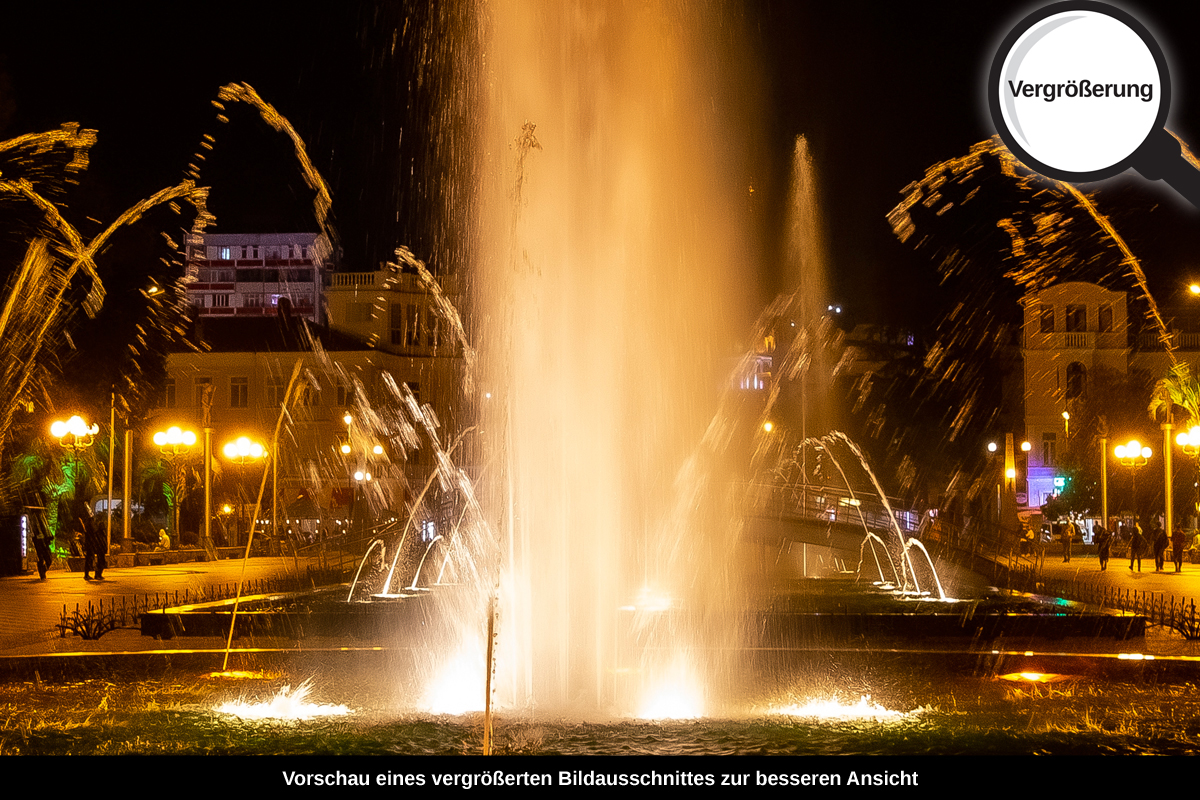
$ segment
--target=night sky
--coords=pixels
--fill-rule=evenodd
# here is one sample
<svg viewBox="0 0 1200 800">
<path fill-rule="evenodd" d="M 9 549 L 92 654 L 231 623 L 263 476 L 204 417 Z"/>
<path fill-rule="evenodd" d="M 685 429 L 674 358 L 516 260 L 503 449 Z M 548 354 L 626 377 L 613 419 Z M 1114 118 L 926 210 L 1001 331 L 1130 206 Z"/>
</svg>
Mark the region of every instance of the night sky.
<svg viewBox="0 0 1200 800">
<path fill-rule="evenodd" d="M 220 231 L 312 230 L 310 194 L 299 176 L 286 141 L 243 108 L 219 125 L 211 102 L 221 84 L 245 80 L 293 122 L 333 191 L 333 214 L 348 269 L 369 269 L 403 243 L 426 258 L 427 221 L 417 210 L 424 195 L 405 167 L 421 167 L 422 103 L 406 94 L 403 74 L 418 58 L 392 49 L 393 34 L 407 17 L 429 16 L 424 3 L 366 4 L 154 4 L 133 13 L 29 3 L 8 17 L 0 53 L 0 137 L 6 138 L 75 121 L 100 132 L 83 185 L 69 202 L 68 217 L 108 219 L 137 200 L 181 179 L 203 133 L 217 136 L 217 147 L 203 168 Z M 1036 4 L 992 4 L 985 9 L 950 2 L 897 4 L 780 2 L 738 3 L 764 75 L 762 119 L 772 166 L 759 182 L 771 221 L 786 194 L 791 144 L 797 133 L 807 135 L 816 156 L 829 236 L 834 292 L 860 319 L 919 320 L 934 276 L 927 257 L 894 239 L 885 218 L 904 187 L 937 161 L 961 155 L 994 132 L 984 110 L 983 77 L 1001 36 Z M 1180 278 L 1200 269 L 1200 212 L 1184 206 L 1168 188 L 1119 177 L 1101 190 L 1096 198 L 1145 262 L 1154 288 L 1166 300 Z M 1189 55 L 1187 33 L 1196 29 L 1197 14 L 1176 3 L 1125 3 L 1157 36 L 1172 66 L 1173 98 L 1169 128 L 1200 145 L 1200 55 Z M 763 297 L 778 290 L 770 263 L 763 265 Z"/>
</svg>

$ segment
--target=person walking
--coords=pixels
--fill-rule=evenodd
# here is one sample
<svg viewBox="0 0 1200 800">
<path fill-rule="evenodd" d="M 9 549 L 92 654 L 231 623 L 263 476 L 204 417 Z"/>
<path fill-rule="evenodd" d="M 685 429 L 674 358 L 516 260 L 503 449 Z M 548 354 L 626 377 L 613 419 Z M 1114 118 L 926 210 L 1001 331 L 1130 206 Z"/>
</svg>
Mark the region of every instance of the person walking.
<svg viewBox="0 0 1200 800">
<path fill-rule="evenodd" d="M 1141 559 L 1146 542 L 1140 525 L 1135 521 L 1133 525 L 1132 535 L 1130 541 L 1130 562 L 1129 569 L 1133 572 L 1135 560 L 1137 565 L 1137 571 L 1141 572 Z"/>
<path fill-rule="evenodd" d="M 1076 528 L 1073 520 L 1069 520 L 1062 530 L 1060 539 L 1062 547 L 1063 559 L 1064 564 L 1071 561 L 1071 545 L 1076 533 Z"/>
<path fill-rule="evenodd" d="M 106 566 L 107 544 L 105 536 L 99 532 L 92 519 L 90 506 L 83 503 L 77 512 L 77 523 L 82 534 L 84 550 L 84 580 L 91 580 L 89 573 L 94 572 L 95 580 L 103 580 L 103 572 Z"/>
<path fill-rule="evenodd" d="M 1185 535 L 1181 524 L 1177 522 L 1171 537 L 1172 556 L 1176 574 L 1182 571 L 1183 556 L 1185 545 Z"/>
<path fill-rule="evenodd" d="M 1165 560 L 1165 552 L 1168 546 L 1169 541 L 1167 532 L 1161 525 L 1156 523 L 1155 528 L 1152 533 L 1152 544 L 1155 563 L 1155 572 L 1162 572 Z"/>
<path fill-rule="evenodd" d="M 1101 571 L 1105 571 L 1110 557 L 1111 550 L 1112 534 L 1107 531 L 1101 524 L 1096 524 L 1093 529 L 1094 536 L 1094 540 L 1097 546 L 1098 557 Z"/>
</svg>

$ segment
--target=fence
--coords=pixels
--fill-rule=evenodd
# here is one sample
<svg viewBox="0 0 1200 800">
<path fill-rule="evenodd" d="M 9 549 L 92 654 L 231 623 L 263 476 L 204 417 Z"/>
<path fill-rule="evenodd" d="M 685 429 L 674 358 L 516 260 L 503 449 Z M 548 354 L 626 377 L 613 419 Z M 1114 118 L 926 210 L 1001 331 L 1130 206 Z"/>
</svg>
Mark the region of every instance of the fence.
<svg viewBox="0 0 1200 800">
<path fill-rule="evenodd" d="M 150 593 L 109 599 L 107 606 L 104 601 L 88 602 L 84 609 L 78 603 L 72 612 L 64 605 L 57 627 L 63 639 L 70 633 L 86 640 L 98 639 L 109 631 L 137 624 L 141 614 L 166 608 L 232 599 L 238 594 L 238 586 L 235 582 L 206 587 L 196 591 L 189 589 Z M 315 570 L 310 567 L 304 577 L 265 578 L 248 580 L 242 587 L 241 596 L 299 591 L 342 581 L 342 572 Z"/>
<path fill-rule="evenodd" d="M 1039 579 L 1031 568 L 1010 572 L 1010 587 L 1017 590 L 1047 594 L 1096 606 L 1135 614 L 1145 617 L 1149 623 L 1173 629 L 1189 640 L 1200 640 L 1200 620 L 1194 599 L 1170 596 L 1160 592 L 1141 591 L 1080 581 Z"/>
</svg>

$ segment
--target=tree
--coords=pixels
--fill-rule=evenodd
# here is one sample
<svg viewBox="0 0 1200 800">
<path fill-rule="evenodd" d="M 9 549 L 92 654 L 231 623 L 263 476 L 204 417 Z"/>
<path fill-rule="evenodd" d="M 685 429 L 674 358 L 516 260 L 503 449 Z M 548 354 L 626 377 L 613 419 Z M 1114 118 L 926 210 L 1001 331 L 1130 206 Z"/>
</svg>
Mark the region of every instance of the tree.
<svg viewBox="0 0 1200 800">
<path fill-rule="evenodd" d="M 1066 480 L 1066 486 L 1051 510 L 1063 513 L 1099 514 L 1101 503 L 1100 465 L 1101 461 L 1100 438 L 1107 438 L 1107 450 L 1134 438 L 1145 444 L 1153 444 L 1160 435 L 1158 428 L 1145 414 L 1147 398 L 1152 392 L 1152 377 L 1144 372 L 1136 371 L 1125 373 L 1101 367 L 1091 370 L 1086 395 L 1070 402 L 1070 435 L 1059 458 L 1059 472 Z M 1109 470 L 1110 495 L 1109 506 L 1110 512 L 1129 499 L 1127 471 Z M 1144 480 L 1139 487 L 1139 496 L 1144 496 L 1157 485 Z M 1123 493 L 1123 499 L 1113 503 L 1114 487 Z"/>
</svg>

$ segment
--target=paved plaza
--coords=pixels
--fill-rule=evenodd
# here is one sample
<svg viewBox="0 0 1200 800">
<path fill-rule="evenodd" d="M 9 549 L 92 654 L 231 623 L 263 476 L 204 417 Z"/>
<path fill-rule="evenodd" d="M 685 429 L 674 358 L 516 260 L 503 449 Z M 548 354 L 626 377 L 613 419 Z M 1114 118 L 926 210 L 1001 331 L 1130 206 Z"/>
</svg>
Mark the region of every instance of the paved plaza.
<svg viewBox="0 0 1200 800">
<path fill-rule="evenodd" d="M 236 585 L 244 567 L 241 559 L 107 569 L 103 581 L 85 581 L 80 573 L 53 569 L 43 581 L 35 573 L 0 578 L 0 656 L 86 650 L 141 649 L 159 648 L 178 649 L 202 645 L 189 637 L 159 643 L 132 630 L 116 631 L 90 643 L 72 635 L 63 638 L 57 628 L 64 606 L 69 610 L 92 603 L 132 602 L 134 597 L 178 592 L 181 600 L 186 590 L 194 595 L 207 589 Z M 1179 574 L 1168 561 L 1165 572 L 1155 573 L 1153 559 L 1143 559 L 1141 572 L 1128 570 L 1128 559 L 1112 559 L 1104 572 L 1093 554 L 1075 554 L 1068 563 L 1049 551 L 1039 574 L 1049 582 L 1069 580 L 1088 582 L 1115 589 L 1160 593 L 1168 597 L 1200 600 L 1200 565 L 1187 563 Z M 303 576 L 309 565 L 306 561 L 279 557 L 257 557 L 245 562 L 246 581 Z"/>
<path fill-rule="evenodd" d="M 84 581 L 82 573 L 52 569 L 45 580 L 40 579 L 35 571 L 25 575 L 0 577 L 0 654 L 59 651 L 64 645 L 78 647 L 84 644 L 80 638 L 70 635 L 63 641 L 56 627 L 65 605 L 69 611 L 77 607 L 86 608 L 87 603 L 131 602 L 136 595 L 178 593 L 181 599 L 186 589 L 194 594 L 210 588 L 236 584 L 245 566 L 246 581 L 304 575 L 308 565 L 306 561 L 280 557 L 258 557 L 245 561 L 239 559 L 106 569 L 102 581 Z M 115 641 L 110 633 L 98 642 Z"/>
</svg>

